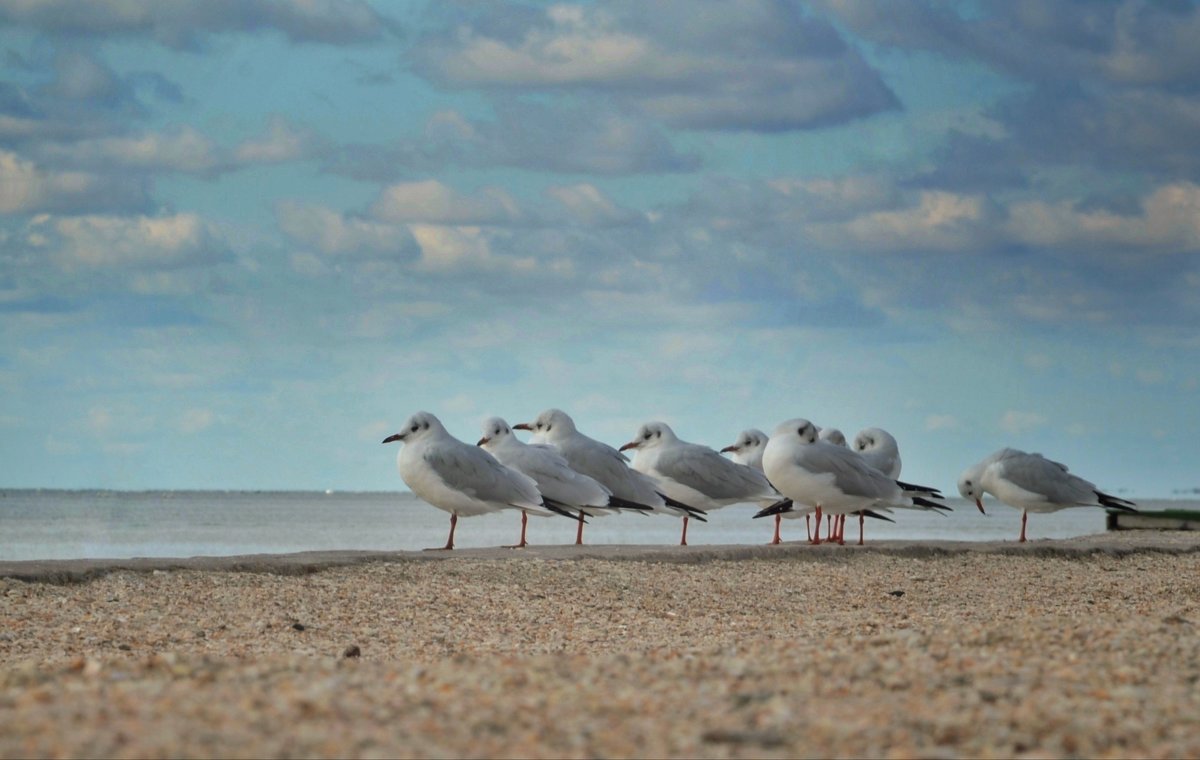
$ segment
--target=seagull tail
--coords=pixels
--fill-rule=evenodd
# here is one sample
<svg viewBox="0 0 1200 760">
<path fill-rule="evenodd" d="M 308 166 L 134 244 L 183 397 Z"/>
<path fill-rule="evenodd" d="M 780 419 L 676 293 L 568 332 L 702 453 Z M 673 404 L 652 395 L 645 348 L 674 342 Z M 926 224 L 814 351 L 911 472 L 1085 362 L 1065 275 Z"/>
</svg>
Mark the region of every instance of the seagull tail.
<svg viewBox="0 0 1200 760">
<path fill-rule="evenodd" d="M 658 493 L 663 498 L 666 505 L 676 510 L 682 511 L 689 518 L 698 520 L 702 522 L 707 522 L 705 511 L 676 500 L 664 494 Z"/>
<path fill-rule="evenodd" d="M 788 512 L 794 510 L 794 504 L 792 500 L 788 498 L 784 498 L 771 505 L 764 508 L 754 515 L 753 518 L 759 518 Z"/>
<path fill-rule="evenodd" d="M 1136 503 L 1109 495 L 1095 490 L 1095 494 L 1101 506 L 1110 509 L 1126 512 L 1137 512 Z"/>
</svg>

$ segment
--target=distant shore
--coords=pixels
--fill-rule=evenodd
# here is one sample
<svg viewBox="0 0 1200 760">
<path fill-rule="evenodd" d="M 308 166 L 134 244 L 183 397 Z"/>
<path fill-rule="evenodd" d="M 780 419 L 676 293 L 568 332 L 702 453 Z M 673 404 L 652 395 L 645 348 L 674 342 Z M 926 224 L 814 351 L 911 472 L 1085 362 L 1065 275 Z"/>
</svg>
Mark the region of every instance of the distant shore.
<svg viewBox="0 0 1200 760">
<path fill-rule="evenodd" d="M 0 756 L 662 756 L 666 757 L 921 756 L 1200 756 L 1200 662 L 1192 651 L 1200 618 L 1200 533 L 1138 532 L 1030 542 L 881 542 L 848 546 L 555 546 L 439 552 L 324 552 L 244 557 L 0 562 L 0 597 L 7 621 L 0 637 Z"/>
</svg>

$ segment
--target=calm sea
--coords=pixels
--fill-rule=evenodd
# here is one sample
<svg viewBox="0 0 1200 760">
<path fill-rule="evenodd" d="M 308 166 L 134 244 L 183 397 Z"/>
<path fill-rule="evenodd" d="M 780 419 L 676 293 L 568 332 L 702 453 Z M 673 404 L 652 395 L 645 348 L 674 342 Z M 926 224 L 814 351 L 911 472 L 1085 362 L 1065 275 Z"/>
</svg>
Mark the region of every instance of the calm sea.
<svg viewBox="0 0 1200 760">
<path fill-rule="evenodd" d="M 325 550 L 411 550 L 443 545 L 448 531 L 448 515 L 406 493 L 369 493 L 174 491 L 136 492 L 35 490 L 0 490 L 0 560 L 216 556 Z M 954 512 L 946 516 L 898 510 L 894 524 L 868 520 L 867 539 L 1016 540 L 1021 513 L 996 502 L 988 502 L 989 516 L 981 516 L 971 503 L 950 499 Z M 668 516 L 623 514 L 593 519 L 585 530 L 585 542 L 599 544 L 677 544 L 681 521 Z M 757 544 L 769 541 L 773 525 L 770 519 L 751 520 L 754 508 L 741 504 L 710 513 L 709 523 L 691 523 L 689 544 Z M 519 532 L 519 513 L 504 512 L 459 520 L 455 544 L 462 548 L 496 546 L 516 542 Z M 1083 508 L 1030 517 L 1029 538 L 1063 538 L 1105 531 L 1104 510 Z M 538 544 L 572 543 L 576 524 L 560 517 L 529 519 L 529 541 Z M 1198 500 L 1149 500 L 1140 503 L 1144 509 L 1200 508 Z M 804 520 L 784 520 L 783 540 L 804 539 Z M 849 525 L 846 537 L 857 536 L 857 525 Z"/>
</svg>

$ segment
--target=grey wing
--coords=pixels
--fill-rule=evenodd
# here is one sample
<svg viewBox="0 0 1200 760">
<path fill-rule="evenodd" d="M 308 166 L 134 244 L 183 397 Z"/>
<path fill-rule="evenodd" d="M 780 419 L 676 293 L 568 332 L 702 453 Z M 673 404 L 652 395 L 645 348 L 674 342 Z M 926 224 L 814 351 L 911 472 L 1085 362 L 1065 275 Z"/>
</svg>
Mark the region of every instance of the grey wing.
<svg viewBox="0 0 1200 760">
<path fill-rule="evenodd" d="M 774 490 L 762 473 L 744 465 L 737 464 L 723 457 L 718 453 L 699 445 L 679 447 L 660 456 L 655 467 L 664 475 L 715 500 L 746 499 L 770 496 Z"/>
<path fill-rule="evenodd" d="M 448 486 L 482 501 L 531 506 L 541 505 L 541 498 L 532 480 L 503 465 L 482 449 L 464 444 L 460 447 L 441 447 L 424 452 L 424 460 Z"/>
<path fill-rule="evenodd" d="M 1068 472 L 1066 466 L 1048 459 L 1039 454 L 1022 454 L 1018 456 L 1009 456 L 1000 461 L 1002 477 L 1026 490 L 1043 496 L 1050 502 L 1056 504 L 1090 504 L 1096 501 L 1095 488 L 1094 484 Z"/>
<path fill-rule="evenodd" d="M 610 493 L 609 489 L 597 481 L 571 468 L 567 460 L 558 452 L 548 447 L 540 447 L 526 446 L 521 453 L 520 458 L 515 463 L 521 471 L 531 476 L 538 484 L 544 496 L 560 500 L 575 505 L 604 506 Z"/>
<path fill-rule="evenodd" d="M 831 444 L 804 446 L 801 452 L 799 464 L 813 472 L 831 473 L 834 477 L 836 487 L 844 493 L 851 495 L 880 499 L 893 498 L 898 487 L 894 481 L 869 465 L 856 453 Z"/>
</svg>

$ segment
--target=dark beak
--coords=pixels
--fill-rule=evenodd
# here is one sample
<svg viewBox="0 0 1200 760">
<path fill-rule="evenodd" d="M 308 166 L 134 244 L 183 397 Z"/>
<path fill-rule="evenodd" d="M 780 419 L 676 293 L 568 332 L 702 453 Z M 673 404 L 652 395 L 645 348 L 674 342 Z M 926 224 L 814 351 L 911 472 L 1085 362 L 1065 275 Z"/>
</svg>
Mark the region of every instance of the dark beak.
<svg viewBox="0 0 1200 760">
<path fill-rule="evenodd" d="M 740 447 L 736 445 L 731 445 L 725 447 L 720 450 L 720 453 L 725 453 L 737 451 Z"/>
<path fill-rule="evenodd" d="M 975 502 L 981 514 L 986 514 L 981 498 L 975 498 Z"/>
<path fill-rule="evenodd" d="M 533 429 L 531 423 L 518 423 L 520 424 L 513 425 L 513 429 L 518 430 L 532 431 Z"/>
<path fill-rule="evenodd" d="M 391 442 L 403 440 L 404 435 L 397 433 L 386 438 L 382 441 L 383 445 Z"/>
<path fill-rule="evenodd" d="M 480 438 L 476 445 L 482 447 L 491 440 L 485 436 Z"/>
<path fill-rule="evenodd" d="M 752 517 L 759 518 L 783 513 L 793 511 L 794 507 L 793 500 L 785 498 L 763 509 Z"/>
<path fill-rule="evenodd" d="M 619 451 L 625 451 L 629 449 L 636 448 L 640 443 L 636 441 L 631 441 L 619 447 Z"/>
</svg>

